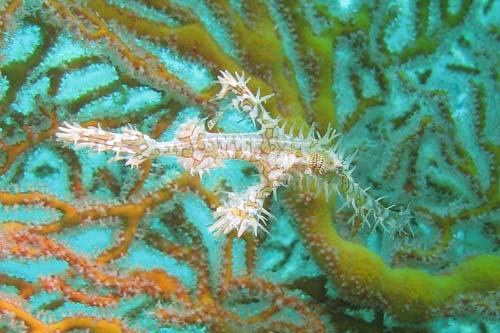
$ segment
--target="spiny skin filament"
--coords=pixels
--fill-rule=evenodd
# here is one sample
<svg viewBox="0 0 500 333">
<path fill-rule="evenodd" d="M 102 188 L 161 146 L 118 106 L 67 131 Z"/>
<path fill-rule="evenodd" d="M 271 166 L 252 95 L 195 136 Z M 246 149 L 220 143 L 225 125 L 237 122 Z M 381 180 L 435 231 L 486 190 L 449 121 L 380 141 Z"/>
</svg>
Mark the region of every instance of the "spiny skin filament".
<svg viewBox="0 0 500 333">
<path fill-rule="evenodd" d="M 361 217 L 363 224 L 373 227 L 379 226 L 388 231 L 401 231 L 407 224 L 409 214 L 405 211 L 397 213 L 385 207 L 377 200 L 373 198 L 353 180 L 349 166 L 354 156 L 342 157 L 338 135 L 330 126 L 325 135 L 321 136 L 312 126 L 306 135 L 302 127 L 297 136 L 292 129 L 286 132 L 285 125 L 279 125 L 279 121 L 271 117 L 262 104 L 273 95 L 260 96 L 260 89 L 255 96 L 246 85 L 250 78 L 245 79 L 244 74 L 235 76 L 224 70 L 218 78 L 221 88 L 215 99 L 221 99 L 232 96 L 231 105 L 248 116 L 260 129 L 251 133 L 213 133 L 206 130 L 206 125 L 209 129 L 217 119 L 208 120 L 212 124 L 196 119 L 192 119 L 181 125 L 177 131 L 173 140 L 165 142 L 159 142 L 133 128 L 123 128 L 120 133 L 107 132 L 99 127 L 84 128 L 77 124 L 63 123 L 56 134 L 58 140 L 69 143 L 74 143 L 76 147 L 91 147 L 99 151 L 110 151 L 116 154 L 110 161 L 125 159 L 126 165 L 137 166 L 145 161 L 161 156 L 176 156 L 180 164 L 192 174 L 202 175 L 210 169 L 221 167 L 224 160 L 231 159 L 245 160 L 255 165 L 260 175 L 260 182 L 240 193 L 231 193 L 223 204 L 215 211 L 216 222 L 208 228 L 216 235 L 223 234 L 236 230 L 239 238 L 246 230 L 253 230 L 255 237 L 259 229 L 267 232 L 265 226 L 270 214 L 264 208 L 264 201 L 271 193 L 275 194 L 278 187 L 303 178 L 306 189 L 314 188 L 317 196 L 323 192 L 327 198 L 332 191 L 345 198 L 345 205 L 350 205 L 355 214 L 350 221 L 357 216 Z"/>
</svg>

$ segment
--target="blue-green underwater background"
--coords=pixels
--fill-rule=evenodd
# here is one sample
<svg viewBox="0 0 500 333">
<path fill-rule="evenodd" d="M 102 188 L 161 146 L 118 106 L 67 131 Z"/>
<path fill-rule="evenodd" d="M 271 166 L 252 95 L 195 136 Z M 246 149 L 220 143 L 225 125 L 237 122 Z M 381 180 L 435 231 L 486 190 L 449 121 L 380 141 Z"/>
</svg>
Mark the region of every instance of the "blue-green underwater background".
<svg viewBox="0 0 500 333">
<path fill-rule="evenodd" d="M 207 228 L 215 221 L 205 196 L 189 189 L 172 190 L 172 196 L 145 212 L 130 236 L 130 221 L 120 216 L 92 218 L 70 223 L 56 202 L 66 204 L 79 212 L 137 203 L 162 191 L 185 173 L 173 157 L 159 157 L 150 166 L 131 169 L 122 162 L 106 163 L 112 155 L 64 146 L 53 138 L 57 124 L 64 121 L 95 125 L 114 131 L 129 124 L 161 141 L 171 140 L 177 128 L 189 119 L 210 117 L 217 107 L 209 100 L 217 91 L 216 78 L 220 70 L 245 71 L 256 85 L 276 93 L 269 112 L 292 121 L 317 122 L 322 132 L 330 121 L 343 136 L 342 144 L 348 154 L 358 150 L 353 178 L 386 204 L 411 208 L 413 235 L 394 236 L 346 224 L 352 214 L 348 209 L 337 212 L 343 201 L 330 202 L 332 220 L 339 235 L 376 253 L 391 267 L 410 267 L 435 275 L 447 274 L 466 259 L 481 255 L 500 255 L 500 1 L 348 1 L 204 1 L 198 0 L 16 1 L 0 0 L 2 43 L 0 47 L 0 227 L 0 232 L 7 236 L 7 226 L 21 224 L 63 246 L 111 275 L 128 276 L 134 271 L 161 271 L 180 282 L 195 303 L 200 303 L 200 284 L 209 287 L 215 313 L 194 315 L 198 320 L 187 320 L 189 312 L 175 301 L 141 292 L 121 297 L 113 305 L 99 307 L 69 299 L 65 292 L 44 290 L 40 277 L 58 276 L 74 289 L 90 295 L 120 295 L 119 290 L 97 284 L 63 259 L 48 255 L 37 258 L 8 253 L 14 239 L 0 238 L 0 299 L 16 304 L 46 324 L 74 316 L 120 321 L 120 329 L 142 332 L 402 332 L 500 332 L 500 267 L 484 267 L 484 274 L 497 278 L 480 293 L 457 295 L 443 306 L 426 310 L 426 319 L 418 322 L 398 320 L 382 307 L 343 297 L 337 280 L 316 261 L 287 202 L 291 189 L 280 189 L 276 200 L 268 199 L 268 208 L 276 218 L 269 221 L 269 234 L 256 238 L 213 237 Z M 254 166 L 232 159 L 203 178 L 200 186 L 211 195 L 238 192 L 260 180 Z M 250 120 L 229 107 L 217 126 L 224 132 L 251 132 L 256 130 Z M 0 332 L 33 332 L 12 316 L 12 312 L 0 306 Z M 259 286 L 257 291 L 248 284 L 226 285 L 229 264 L 234 276 L 250 277 Z M 35 192 L 45 199 L 16 201 L 15 195 Z M 99 328 L 81 327 L 67 332 L 107 332 Z M 167 320 L 155 313 L 161 307 L 173 314 Z M 253 321 L 234 319 L 219 307 L 241 318 L 256 317 Z M 267 317 L 257 315 L 270 307 L 277 309 Z M 111 251 L 117 252 L 110 260 L 100 260 Z M 276 307 L 276 294 L 285 304 Z"/>
</svg>

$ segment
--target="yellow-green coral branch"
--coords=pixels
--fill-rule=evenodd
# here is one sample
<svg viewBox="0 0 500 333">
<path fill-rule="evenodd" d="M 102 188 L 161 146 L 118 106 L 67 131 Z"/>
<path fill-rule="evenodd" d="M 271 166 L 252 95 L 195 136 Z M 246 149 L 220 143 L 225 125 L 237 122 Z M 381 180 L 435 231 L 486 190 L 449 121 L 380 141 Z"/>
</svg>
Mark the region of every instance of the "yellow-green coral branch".
<svg viewBox="0 0 500 333">
<path fill-rule="evenodd" d="M 485 295 L 490 292 L 498 292 L 500 288 L 500 255 L 482 255 L 465 260 L 456 267 L 444 274 L 434 275 L 412 268 L 391 268 L 380 257 L 362 245 L 342 239 L 333 226 L 329 207 L 323 199 L 315 199 L 304 206 L 299 194 L 291 194 L 289 202 L 298 220 L 301 233 L 309 245 L 315 259 L 332 281 L 342 297 L 352 303 L 385 311 L 401 322 L 417 322 L 429 319 L 440 313 L 440 309 L 454 304 L 458 295 Z"/>
</svg>

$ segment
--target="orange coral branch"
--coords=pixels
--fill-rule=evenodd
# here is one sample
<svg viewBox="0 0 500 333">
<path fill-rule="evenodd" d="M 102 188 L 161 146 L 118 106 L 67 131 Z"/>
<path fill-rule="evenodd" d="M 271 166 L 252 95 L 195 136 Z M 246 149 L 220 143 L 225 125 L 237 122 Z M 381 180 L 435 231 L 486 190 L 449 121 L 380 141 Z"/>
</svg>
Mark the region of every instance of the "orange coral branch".
<svg viewBox="0 0 500 333">
<path fill-rule="evenodd" d="M 120 295 L 130 295 L 143 292 L 152 296 L 160 296 L 165 299 L 170 299 L 174 294 L 179 301 L 189 302 L 189 296 L 180 282 L 175 278 L 170 276 L 163 272 L 155 270 L 150 272 L 143 272 L 137 271 L 133 272 L 128 276 L 124 277 L 103 273 L 94 262 L 92 263 L 71 251 L 62 245 L 43 236 L 39 235 L 31 234 L 21 231 L 22 232 L 6 233 L 1 235 L 3 246 L 0 250 L 5 254 L 12 254 L 27 258 L 37 258 L 41 256 L 55 257 L 65 261 L 76 271 L 88 278 L 94 281 L 99 285 L 118 288 Z M 57 281 L 44 280 L 46 281 L 42 284 L 46 286 L 54 282 L 53 287 L 63 289 L 64 285 Z"/>
<path fill-rule="evenodd" d="M 46 328 L 45 324 L 32 316 L 29 312 L 25 310 L 20 306 L 13 303 L 0 298 L 0 315 L 6 315 L 11 316 L 16 319 L 21 321 L 30 328 L 31 332 L 41 332 L 42 329 Z"/>
<path fill-rule="evenodd" d="M 57 130 L 58 124 L 57 118 L 55 112 L 48 112 L 44 107 L 40 107 L 40 112 L 48 117 L 51 121 L 51 127 L 43 132 L 36 134 L 27 126 L 22 126 L 27 135 L 27 139 L 19 143 L 11 145 L 7 145 L 4 140 L 0 140 L 0 145 L 4 150 L 6 154 L 6 160 L 3 166 L 0 167 L 0 175 L 4 174 L 10 167 L 15 160 L 23 153 L 30 148 L 48 138 L 52 137 Z"/>
<path fill-rule="evenodd" d="M 215 107 L 210 101 L 210 95 L 197 94 L 181 80 L 170 72 L 157 58 L 149 52 L 141 49 L 131 47 L 112 31 L 100 17 L 106 17 L 107 5 L 101 1 L 92 1 L 88 4 L 101 15 L 97 16 L 87 8 L 74 5 L 71 1 L 66 2 L 63 4 L 55 0 L 49 0 L 44 3 L 56 12 L 58 17 L 64 21 L 76 26 L 78 30 L 86 39 L 91 40 L 103 39 L 108 43 L 111 49 L 115 51 L 123 63 L 139 77 L 144 79 L 147 78 L 149 84 L 160 90 L 170 89 L 177 93 L 172 97 L 181 99 L 185 103 L 194 103 L 202 105 L 208 109 L 213 111 Z M 90 31 L 85 25 L 85 23 L 92 25 L 98 29 L 94 32 Z"/>
<path fill-rule="evenodd" d="M 74 329 L 87 329 L 93 333 L 131 333 L 135 331 L 127 329 L 116 319 L 112 320 L 111 321 L 88 316 L 84 316 L 68 317 L 60 321 L 51 324 L 47 324 L 37 319 L 27 311 L 20 306 L 0 298 L 0 315 L 14 316 L 13 318 L 22 322 L 29 327 L 28 333 L 61 333 L 68 332 Z"/>
</svg>

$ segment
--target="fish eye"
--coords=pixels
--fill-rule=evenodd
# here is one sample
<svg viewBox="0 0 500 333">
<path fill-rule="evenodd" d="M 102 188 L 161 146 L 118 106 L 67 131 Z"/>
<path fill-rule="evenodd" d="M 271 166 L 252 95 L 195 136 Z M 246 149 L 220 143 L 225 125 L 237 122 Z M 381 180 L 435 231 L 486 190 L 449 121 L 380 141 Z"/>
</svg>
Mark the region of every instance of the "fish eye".
<svg viewBox="0 0 500 333">
<path fill-rule="evenodd" d="M 317 174 L 320 175 L 325 175 L 327 172 L 327 166 L 328 164 L 326 159 L 324 155 L 317 153 L 312 153 L 309 165 L 312 171 Z"/>
</svg>

